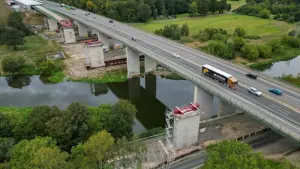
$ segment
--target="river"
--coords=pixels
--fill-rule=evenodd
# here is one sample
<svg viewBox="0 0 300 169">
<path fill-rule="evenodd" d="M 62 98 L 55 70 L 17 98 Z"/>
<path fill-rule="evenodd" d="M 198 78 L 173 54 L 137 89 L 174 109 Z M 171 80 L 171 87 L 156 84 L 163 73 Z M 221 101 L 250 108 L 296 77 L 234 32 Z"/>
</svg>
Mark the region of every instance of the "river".
<svg viewBox="0 0 300 169">
<path fill-rule="evenodd" d="M 300 56 L 299 56 L 295 58 L 287 61 L 281 61 L 274 63 L 273 64 L 271 67 L 264 71 L 262 72 L 265 74 L 272 77 L 279 77 L 285 74 L 286 75 L 287 75 L 291 74 L 295 76 L 299 74 L 300 72 Z"/>
</svg>

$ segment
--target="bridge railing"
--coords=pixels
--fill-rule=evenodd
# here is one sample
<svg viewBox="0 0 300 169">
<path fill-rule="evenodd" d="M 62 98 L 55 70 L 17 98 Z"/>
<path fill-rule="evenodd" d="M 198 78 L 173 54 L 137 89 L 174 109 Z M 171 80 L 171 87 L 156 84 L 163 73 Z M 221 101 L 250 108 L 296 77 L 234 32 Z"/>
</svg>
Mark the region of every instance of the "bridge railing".
<svg viewBox="0 0 300 169">
<path fill-rule="evenodd" d="M 142 53 L 146 56 L 150 57 L 156 60 L 166 67 L 176 72 L 181 75 L 185 78 L 191 80 L 195 84 L 200 87 L 206 90 L 212 94 L 224 100 L 238 108 L 247 112 L 252 116 L 263 122 L 274 129 L 279 131 L 293 139 L 300 142 L 300 135 L 298 134 L 299 130 L 288 123 L 282 120 L 277 119 L 276 121 L 272 120 L 270 113 L 266 110 L 261 107 L 255 108 L 255 106 L 250 106 L 250 102 L 240 101 L 240 98 L 236 96 L 235 97 L 233 92 L 222 88 L 216 84 L 209 84 L 209 82 L 204 82 L 208 80 L 201 75 L 200 75 L 192 69 L 180 64 L 175 62 L 175 61 L 159 55 L 151 50 L 139 45 L 136 45 L 131 41 L 106 28 L 109 26 L 103 25 L 97 25 L 93 23 L 80 18 L 75 18 L 70 14 L 64 12 L 58 11 L 74 19 L 79 21 L 84 24 L 88 25 L 102 33 L 113 38 L 117 39 L 126 44 L 137 51 Z M 291 131 L 292 127 L 293 128 L 298 131 Z M 269 114 L 269 117 L 266 116 L 262 114 Z M 127 35 L 125 36 L 131 37 L 131 35 Z M 285 126 L 291 126 L 289 128 Z M 281 125 L 281 123 L 285 125 Z M 215 89 L 218 88 L 218 90 Z"/>
</svg>

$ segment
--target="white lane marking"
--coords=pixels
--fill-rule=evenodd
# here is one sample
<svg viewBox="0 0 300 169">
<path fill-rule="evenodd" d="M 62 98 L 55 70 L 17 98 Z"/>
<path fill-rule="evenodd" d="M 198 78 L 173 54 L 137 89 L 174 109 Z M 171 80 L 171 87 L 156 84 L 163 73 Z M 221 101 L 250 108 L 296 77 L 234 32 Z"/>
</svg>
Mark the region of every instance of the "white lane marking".
<svg viewBox="0 0 300 169">
<path fill-rule="evenodd" d="M 231 93 L 231 94 L 249 104 L 252 105 L 252 106 L 264 111 L 266 113 L 275 118 L 292 127 L 298 131 L 299 131 L 299 128 L 277 116 L 276 116 L 272 113 L 271 113 L 265 109 L 267 109 L 271 110 L 267 107 L 263 106 L 259 107 L 256 105 L 252 103 L 254 101 L 250 102 L 248 101 L 234 93 Z M 190 71 L 189 69 L 185 68 L 188 71 L 194 74 L 202 79 L 203 79 L 212 84 L 212 85 L 222 89 L 222 88 L 214 83 L 211 82 L 211 81 L 204 78 L 195 73 Z M 149 53 L 153 53 L 154 56 L 158 55 L 157 54 L 148 49 L 147 49 L 142 46 L 140 47 L 143 48 L 147 50 L 148 50 Z M 179 64 L 169 59 L 167 60 L 170 62 L 174 62 L 175 64 Z M 119 30 L 121 32 L 128 35 L 128 34 L 123 32 L 123 31 Z M 167 58 L 161 57 L 162 59 L 166 59 Z M 117 33 L 113 33 L 115 34 L 118 36 L 120 36 L 116 34 Z M 180 65 L 178 65 L 182 67 L 184 66 Z M 68 14 L 70 15 L 69 17 L 72 15 Z M 299 135 L 296 133 L 295 133 L 295 134 Z M 111 27 L 110 25 L 109 27 Z M 130 43 L 132 43 L 131 41 Z M 224 88 L 223 89 L 224 91 Z"/>
<path fill-rule="evenodd" d="M 279 108 L 279 106 L 272 104 L 268 106 L 276 109 L 276 110 L 286 115 L 287 115 L 291 114 L 285 110 L 281 108 Z"/>
</svg>

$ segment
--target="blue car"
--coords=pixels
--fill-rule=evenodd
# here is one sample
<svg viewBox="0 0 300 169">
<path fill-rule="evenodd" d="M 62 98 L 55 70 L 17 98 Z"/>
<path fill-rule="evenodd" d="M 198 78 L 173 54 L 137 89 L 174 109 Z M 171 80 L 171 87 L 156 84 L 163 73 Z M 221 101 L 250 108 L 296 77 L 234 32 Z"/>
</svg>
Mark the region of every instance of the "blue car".
<svg viewBox="0 0 300 169">
<path fill-rule="evenodd" d="M 273 93 L 277 95 L 282 95 L 282 91 L 279 89 L 269 89 L 269 92 Z"/>
</svg>

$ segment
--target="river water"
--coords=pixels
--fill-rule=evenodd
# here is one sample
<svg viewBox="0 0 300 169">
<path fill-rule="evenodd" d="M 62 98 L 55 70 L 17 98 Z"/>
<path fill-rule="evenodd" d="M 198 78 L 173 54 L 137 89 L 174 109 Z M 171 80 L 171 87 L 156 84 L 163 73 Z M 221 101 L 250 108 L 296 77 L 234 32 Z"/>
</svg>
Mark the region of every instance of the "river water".
<svg viewBox="0 0 300 169">
<path fill-rule="evenodd" d="M 299 74 L 300 72 L 300 56 L 299 56 L 295 58 L 287 61 L 280 61 L 275 63 L 268 69 L 262 72 L 269 76 L 274 77 L 279 77 L 285 74 L 286 75 L 287 75 L 291 74 L 295 76 Z"/>
<path fill-rule="evenodd" d="M 172 108 L 176 106 L 189 103 L 193 100 L 194 86 L 192 83 L 186 80 L 171 80 L 152 75 L 146 75 L 145 77 L 133 79 L 120 83 L 94 84 L 79 82 L 63 81 L 65 82 L 54 84 L 50 84 L 45 81 L 43 77 L 37 76 L 0 77 L 0 106 L 5 106 L 24 107 L 42 105 L 57 106 L 63 109 L 73 102 L 79 102 L 87 105 L 96 106 L 103 104 L 114 104 L 120 99 L 126 99 L 131 101 L 136 107 L 138 111 L 136 117 L 134 128 L 134 132 L 139 133 L 152 128 L 165 126 L 165 118 L 164 114 L 167 107 Z"/>
</svg>

